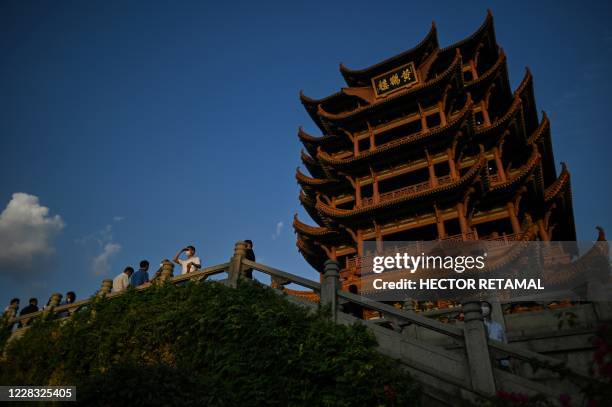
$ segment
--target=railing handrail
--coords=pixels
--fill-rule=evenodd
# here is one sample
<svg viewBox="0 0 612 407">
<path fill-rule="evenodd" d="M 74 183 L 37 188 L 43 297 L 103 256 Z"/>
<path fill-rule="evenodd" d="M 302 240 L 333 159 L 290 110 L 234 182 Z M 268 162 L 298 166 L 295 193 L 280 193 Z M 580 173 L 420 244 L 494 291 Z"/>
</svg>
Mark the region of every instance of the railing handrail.
<svg viewBox="0 0 612 407">
<path fill-rule="evenodd" d="M 226 271 L 229 267 L 229 263 L 224 263 L 208 267 L 195 272 L 179 275 L 171 278 L 167 282 L 174 284 L 190 280 L 201 280 L 213 275 L 219 274 Z M 66 311 L 71 311 L 76 310 L 91 303 L 94 296 L 81 300 L 71 304 L 64 304 L 56 306 L 50 311 L 56 314 Z M 18 316 L 7 321 L 10 325 L 27 322 L 42 316 L 47 310 L 44 308 L 38 311 Z M 118 292 L 107 293 L 106 298 L 113 298 L 123 294 L 127 291 L 125 290 Z M 145 290 L 155 284 L 145 284 L 133 288 L 137 291 Z"/>
<path fill-rule="evenodd" d="M 447 325 L 435 320 L 415 314 L 406 312 L 385 304 L 357 295 L 343 291 L 337 291 L 338 297 L 347 301 L 382 313 L 406 322 L 409 322 L 454 338 L 463 338 L 463 330 L 459 328 Z M 321 287 L 320 283 L 286 272 L 251 261 L 243 259 L 244 265 L 260 271 L 289 281 L 313 290 L 319 292 Z"/>
<path fill-rule="evenodd" d="M 255 262 L 245 259 L 242 260 L 243 265 L 250 267 L 266 274 L 271 275 L 287 280 L 291 282 L 313 290 L 316 292 L 321 292 L 321 284 L 317 282 L 271 267 Z"/>
<path fill-rule="evenodd" d="M 419 326 L 459 340 L 464 340 L 464 328 L 445 324 L 429 317 L 398 309 L 394 307 L 359 295 L 344 291 L 337 291 L 338 298 L 381 313 L 392 318 Z M 567 365 L 564 361 L 524 349 L 517 346 L 510 345 L 500 342 L 489 340 L 488 345 L 493 349 L 515 358 L 544 367 L 563 368 L 576 377 L 587 380 L 589 379 L 588 374 Z M 270 275 L 276 276 L 314 290 L 320 291 L 320 284 L 308 279 L 251 261 L 243 259 L 242 264 Z M 454 309 L 455 313 L 461 309 Z"/>
<path fill-rule="evenodd" d="M 375 310 L 394 318 L 420 326 L 427 329 L 435 331 L 444 335 L 459 339 L 463 339 L 464 335 L 463 329 L 451 325 L 445 324 L 436 320 L 417 314 L 398 309 L 392 306 L 369 299 L 366 297 L 343 291 L 339 291 L 338 296 L 343 299 L 369 309 Z"/>
<path fill-rule="evenodd" d="M 554 368 L 565 368 L 567 373 L 570 373 L 576 377 L 587 380 L 593 380 L 593 378 L 587 373 L 573 367 L 568 366 L 565 361 L 551 357 L 519 347 L 501 342 L 490 340 L 488 340 L 488 346 L 493 349 L 501 352 L 509 356 L 531 363 L 535 364 L 541 367 Z"/>
<path fill-rule="evenodd" d="M 382 202 L 403 196 L 438 187 L 454 181 L 451 175 L 445 175 L 436 178 L 437 184 L 435 185 L 429 180 L 415 184 L 410 185 L 383 193 L 379 195 L 380 202 Z M 362 199 L 361 204 L 363 206 L 370 206 L 374 204 L 374 197 L 367 197 Z"/>
</svg>

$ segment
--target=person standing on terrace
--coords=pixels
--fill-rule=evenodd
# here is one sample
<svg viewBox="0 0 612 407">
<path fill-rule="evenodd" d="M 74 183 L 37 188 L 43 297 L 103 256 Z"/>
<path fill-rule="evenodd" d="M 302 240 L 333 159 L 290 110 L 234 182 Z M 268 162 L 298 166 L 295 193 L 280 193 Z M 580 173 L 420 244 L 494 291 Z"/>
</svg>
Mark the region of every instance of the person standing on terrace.
<svg viewBox="0 0 612 407">
<path fill-rule="evenodd" d="M 149 266 L 149 262 L 146 260 L 142 260 L 139 265 L 139 270 L 132 275 L 130 279 L 130 285 L 133 287 L 137 287 L 144 284 L 149 282 L 149 276 L 148 272 Z"/>
<path fill-rule="evenodd" d="M 112 288 L 112 292 L 120 292 L 126 290 L 129 286 L 129 280 L 130 276 L 134 273 L 134 268 L 127 266 L 124 271 L 114 278 Z"/>
<path fill-rule="evenodd" d="M 8 319 L 14 318 L 17 316 L 17 312 L 19 308 L 19 306 L 20 300 L 17 298 L 13 298 L 5 309 L 3 315 Z"/>
<path fill-rule="evenodd" d="M 243 241 L 246 243 L 246 252 L 245 257 L 246 259 L 254 262 L 256 261 L 256 257 L 253 248 L 253 241 L 248 239 Z M 253 269 L 248 267 L 245 271 L 245 277 L 251 279 L 252 279 Z"/>
<path fill-rule="evenodd" d="M 39 310 L 38 306 L 38 302 L 37 298 L 30 298 L 29 303 L 29 305 L 23 308 L 19 314 L 20 316 L 25 315 L 36 312 Z"/>
<path fill-rule="evenodd" d="M 177 253 L 173 259 L 174 263 L 181 265 L 182 269 L 181 274 L 185 274 L 196 271 L 201 268 L 201 262 L 199 258 L 194 255 L 196 251 L 195 247 L 190 245 L 182 249 Z M 186 259 L 179 259 L 179 257 L 184 251 L 187 257 Z"/>
</svg>

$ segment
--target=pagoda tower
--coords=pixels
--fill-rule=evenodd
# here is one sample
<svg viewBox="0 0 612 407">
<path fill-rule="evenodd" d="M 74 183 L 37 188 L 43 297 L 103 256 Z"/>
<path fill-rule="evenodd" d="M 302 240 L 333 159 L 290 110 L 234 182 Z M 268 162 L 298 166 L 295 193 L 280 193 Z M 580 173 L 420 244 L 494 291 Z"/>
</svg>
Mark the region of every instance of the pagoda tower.
<svg viewBox="0 0 612 407">
<path fill-rule="evenodd" d="M 317 226 L 305 224 L 295 216 L 294 223 L 299 251 L 316 270 L 322 271 L 325 260 L 335 258 L 341 265 L 341 277 L 345 287 L 358 279 L 364 252 L 364 242 L 450 240 L 576 240 L 569 173 L 564 163 L 557 174 L 553 153 L 549 120 L 544 112 L 539 119 L 534 97 L 533 78 L 528 68 L 517 89 L 510 88 L 505 54 L 496 41 L 492 15 L 489 11 L 482 26 L 468 38 L 444 48 L 439 47 L 435 23 L 421 42 L 413 48 L 365 69 L 353 70 L 341 64 L 340 71 L 347 85 L 337 92 L 322 99 L 312 99 L 300 93 L 302 104 L 323 135 L 314 137 L 300 128 L 297 134 L 304 147 L 300 156 L 307 173 L 297 169 L 296 177 L 301 189 L 299 200 Z"/>
</svg>

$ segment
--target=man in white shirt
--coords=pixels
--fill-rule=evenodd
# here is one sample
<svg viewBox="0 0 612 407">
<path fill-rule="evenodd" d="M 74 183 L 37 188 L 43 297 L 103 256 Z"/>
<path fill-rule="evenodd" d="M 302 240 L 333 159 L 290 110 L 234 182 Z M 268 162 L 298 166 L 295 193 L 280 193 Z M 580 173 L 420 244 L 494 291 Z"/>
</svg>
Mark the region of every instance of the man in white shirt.
<svg viewBox="0 0 612 407">
<path fill-rule="evenodd" d="M 187 246 L 178 252 L 173 259 L 174 262 L 181 265 L 182 269 L 181 274 L 185 274 L 199 270 L 201 266 L 200 258 L 195 256 L 195 250 L 194 246 Z M 186 259 L 179 259 L 179 257 L 184 251 L 187 257 Z"/>
<path fill-rule="evenodd" d="M 122 273 L 115 277 L 113 281 L 112 292 L 119 292 L 123 291 L 127 289 L 129 285 L 129 279 L 135 270 L 131 267 L 126 267 Z"/>
</svg>

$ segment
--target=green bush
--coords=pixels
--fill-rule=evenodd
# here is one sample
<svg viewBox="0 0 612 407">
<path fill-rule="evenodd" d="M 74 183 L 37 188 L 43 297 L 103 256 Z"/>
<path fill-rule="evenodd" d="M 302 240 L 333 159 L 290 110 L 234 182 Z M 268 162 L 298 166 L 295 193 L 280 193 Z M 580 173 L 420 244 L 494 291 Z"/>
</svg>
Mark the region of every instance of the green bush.
<svg viewBox="0 0 612 407">
<path fill-rule="evenodd" d="M 230 405 L 234 406 L 265 405 L 318 405 L 341 406 L 415 405 L 419 394 L 409 375 L 394 361 L 378 354 L 374 337 L 361 325 L 341 326 L 329 322 L 323 313 L 310 313 L 255 283 L 247 282 L 234 289 L 215 283 L 194 283 L 179 287 L 167 285 L 138 292 L 132 291 L 111 300 L 96 300 L 89 308 L 78 313 L 64 323 L 49 320 L 36 322 L 21 339 L 9 343 L 0 365 L 0 384 L 76 385 L 78 400 L 92 405 Z"/>
</svg>

